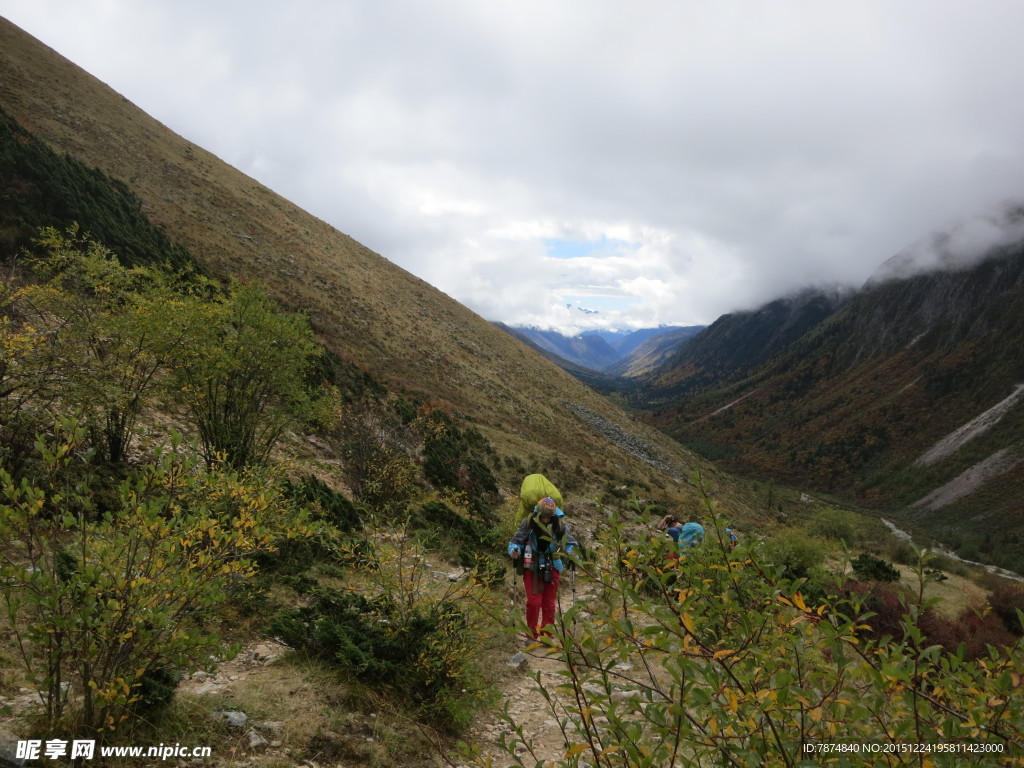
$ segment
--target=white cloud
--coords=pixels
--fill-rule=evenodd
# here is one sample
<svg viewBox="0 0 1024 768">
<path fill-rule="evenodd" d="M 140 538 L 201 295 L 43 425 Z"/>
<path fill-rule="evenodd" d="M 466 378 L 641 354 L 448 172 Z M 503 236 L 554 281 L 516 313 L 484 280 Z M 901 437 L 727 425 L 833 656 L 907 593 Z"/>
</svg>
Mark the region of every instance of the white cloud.
<svg viewBox="0 0 1024 768">
<path fill-rule="evenodd" d="M 611 0 L 519 1 L 414 0 L 261 2 L 176 0 L 0 0 L 1 13 L 88 70 L 164 123 L 492 320 L 577 327 L 580 321 L 630 325 L 710 323 L 721 313 L 763 302 L 812 282 L 859 284 L 883 261 L 932 230 L 1024 193 L 1024 103 L 1019 99 L 1024 59 L 1017 37 L 1024 24 L 1024 4 L 1006 2 L 970 4 L 949 0 L 831 4 L 808 0 L 622 3 Z M 552 258 L 553 240 L 593 245 L 595 253 L 575 258 Z M 608 308 L 595 316 L 564 309 L 568 297 L 590 298 Z"/>
</svg>

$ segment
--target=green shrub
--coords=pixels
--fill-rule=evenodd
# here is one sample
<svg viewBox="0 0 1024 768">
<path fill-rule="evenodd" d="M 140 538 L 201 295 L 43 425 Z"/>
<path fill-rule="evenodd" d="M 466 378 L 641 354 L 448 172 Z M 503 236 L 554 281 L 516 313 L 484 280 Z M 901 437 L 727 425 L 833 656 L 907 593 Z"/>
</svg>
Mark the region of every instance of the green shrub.
<svg viewBox="0 0 1024 768">
<path fill-rule="evenodd" d="M 825 557 L 820 540 L 814 539 L 799 531 L 784 531 L 772 537 L 765 542 L 758 555 L 762 564 L 774 567 L 779 572 L 780 578 L 790 581 L 803 580 L 811 580 L 817 583 L 827 578 L 822 569 Z"/>
<path fill-rule="evenodd" d="M 306 377 L 311 366 L 322 353 L 305 316 L 281 312 L 261 287 L 233 282 L 226 296 L 221 299 L 194 305 L 193 331 L 188 345 L 178 348 L 170 365 L 177 379 L 177 391 L 200 437 L 203 457 L 209 465 L 222 460 L 237 468 L 263 463 L 286 429 L 325 418 L 331 398 L 321 391 L 310 391 Z"/>
<path fill-rule="evenodd" d="M 387 596 L 371 597 L 318 587 L 312 593 L 316 603 L 297 610 L 281 612 L 271 620 L 270 631 L 294 648 L 300 649 L 332 663 L 367 686 L 386 686 L 400 695 L 437 726 L 457 730 L 467 725 L 458 709 L 450 706 L 470 683 L 468 624 L 462 609 L 452 600 L 438 602 L 428 610 L 403 611 Z"/>
<path fill-rule="evenodd" d="M 300 609 L 282 611 L 273 618 L 271 630 L 291 645 L 331 662 L 367 686 L 387 686 L 437 728 L 454 732 L 465 729 L 472 715 L 472 701 L 483 691 L 473 659 L 480 644 L 480 619 L 474 607 L 484 599 L 479 580 L 473 576 L 452 581 L 424 567 L 426 553 L 420 542 L 406 531 L 390 526 L 380 529 L 368 527 L 346 544 L 348 561 L 365 581 L 356 589 L 339 590 L 315 586 L 304 596 L 309 603 Z"/>
<path fill-rule="evenodd" d="M 313 519 L 323 520 L 342 532 L 351 532 L 360 530 L 362 526 L 362 515 L 358 509 L 348 498 L 332 489 L 325 483 L 314 475 L 308 474 L 296 481 L 288 481 L 285 485 L 285 492 L 299 505 L 310 509 Z"/>
<path fill-rule="evenodd" d="M 810 534 L 819 538 L 833 540 L 842 542 L 848 547 L 856 546 L 862 539 L 862 522 L 855 513 L 834 509 L 826 509 L 818 512 L 807 524 L 807 529 Z"/>
<path fill-rule="evenodd" d="M 209 614 L 227 600 L 233 586 L 248 581 L 254 573 L 253 555 L 272 550 L 279 538 L 308 535 L 301 514 L 285 503 L 273 475 L 244 476 L 218 468 L 206 472 L 171 448 L 120 486 L 121 510 L 91 519 L 68 509 L 87 509 L 91 487 L 69 468 L 88 459 L 79 452 L 86 430 L 72 423 L 60 423 L 55 440 L 36 443 L 45 475 L 34 482 L 16 479 L 0 467 L 0 580 L 4 585 L 2 599 L 24 669 L 41 693 L 46 728 L 99 733 L 110 732 L 142 711 L 167 702 L 174 673 L 207 667 L 212 652 L 222 652 L 220 639 L 204 625 Z"/>
<path fill-rule="evenodd" d="M 497 482 L 487 463 L 488 457 L 493 458 L 494 451 L 480 433 L 470 428 L 460 429 L 449 415 L 435 409 L 424 418 L 422 426 L 424 436 L 422 469 L 427 480 L 437 488 L 463 492 L 470 505 L 478 512 L 487 507 L 488 503 L 495 500 L 497 492 Z"/>
<path fill-rule="evenodd" d="M 367 508 L 387 514 L 401 514 L 419 492 L 422 484 L 420 473 L 413 460 L 419 439 L 413 427 L 404 422 L 397 410 L 388 407 L 388 403 L 372 400 L 362 400 L 351 404 L 342 410 L 341 417 L 335 426 L 332 437 L 344 457 L 343 474 L 357 502 Z"/>
<path fill-rule="evenodd" d="M 901 573 L 889 563 L 868 553 L 863 553 L 851 560 L 851 566 L 854 572 L 859 578 L 872 581 L 893 582 L 900 580 Z"/>
<path fill-rule="evenodd" d="M 177 687 L 182 678 L 181 672 L 162 666 L 156 665 L 147 670 L 141 679 L 138 691 L 138 700 L 133 709 L 133 715 L 137 717 L 150 717 L 169 705 L 175 695 Z"/>
<path fill-rule="evenodd" d="M 445 503 L 438 501 L 430 501 L 423 505 L 414 516 L 413 521 L 414 526 L 430 533 L 429 541 L 439 543 L 443 554 L 466 569 L 476 567 L 482 557 L 504 551 L 505 542 L 498 536 L 494 525 L 477 515 L 461 514 Z"/>
<path fill-rule="evenodd" d="M 889 585 L 872 584 L 892 595 L 893 641 L 867 636 L 862 623 L 870 618 L 859 595 L 813 602 L 781 574 L 814 572 L 816 561 L 787 535 L 774 543 L 774 557 L 769 560 L 753 545 L 742 554 L 750 557 L 715 559 L 714 547 L 687 561 L 673 587 L 662 591 L 638 589 L 637 571 L 657 582 L 662 565 L 654 561 L 621 570 L 623 529 L 613 520 L 601 559 L 588 567 L 599 596 L 562 614 L 548 655 L 560 661 L 561 674 L 536 676 L 537 702 L 562 728 L 565 746 L 556 763 L 567 768 L 589 765 L 698 766 L 811 765 L 807 745 L 821 743 L 990 743 L 1013 755 L 1024 746 L 1024 699 L 1015 693 L 1024 668 L 1023 646 L 993 647 L 977 662 L 944 653 L 940 645 L 930 644 L 910 617 L 920 614 L 920 603 L 907 609 Z M 521 717 L 510 707 L 502 715 L 509 728 L 501 744 L 513 764 L 532 765 L 548 761 L 551 753 L 532 741 Z M 927 757 L 928 764 L 953 767 L 965 764 L 965 755 L 935 752 Z M 699 476 L 694 481 L 706 498 L 706 519 L 716 526 L 722 524 Z M 876 764 L 860 755 L 837 755 L 830 765 Z M 485 765 L 488 758 L 476 754 L 476 765 Z"/>
<path fill-rule="evenodd" d="M 917 563 L 918 557 L 911 542 L 902 538 L 892 537 L 886 542 L 885 551 L 891 562 L 911 565 Z"/>
<path fill-rule="evenodd" d="M 940 552 L 929 552 L 929 564 L 934 568 L 943 572 L 965 577 L 971 576 L 971 569 L 962 561 Z M 909 564 L 913 564 L 917 560 L 911 559 Z"/>
</svg>

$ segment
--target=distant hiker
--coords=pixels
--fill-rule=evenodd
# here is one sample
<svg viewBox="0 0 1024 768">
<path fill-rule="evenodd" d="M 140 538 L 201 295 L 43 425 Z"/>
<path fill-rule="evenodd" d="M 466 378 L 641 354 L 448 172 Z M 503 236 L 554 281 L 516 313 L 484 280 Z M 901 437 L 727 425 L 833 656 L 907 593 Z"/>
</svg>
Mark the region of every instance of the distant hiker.
<svg viewBox="0 0 1024 768">
<path fill-rule="evenodd" d="M 738 538 L 736 534 L 730 528 L 726 528 L 724 532 L 728 535 L 730 551 L 735 549 L 738 543 Z"/>
<path fill-rule="evenodd" d="M 570 555 L 577 542 L 570 531 L 562 510 L 551 497 L 544 497 L 538 501 L 529 515 L 523 519 L 508 545 L 508 553 L 515 563 L 517 572 L 523 574 L 526 597 L 526 622 L 531 636 L 534 640 L 541 634 L 551 635 L 547 627 L 554 625 L 558 585 L 564 566 L 562 558 Z M 569 560 L 570 568 L 574 564 Z"/>
<path fill-rule="evenodd" d="M 677 543 L 679 549 L 683 550 L 699 546 L 704 540 L 704 529 L 699 523 L 693 522 L 681 523 L 674 515 L 668 514 L 657 524 L 658 530 L 664 530 L 667 536 Z"/>
<path fill-rule="evenodd" d="M 667 536 L 671 538 L 675 541 L 678 541 L 679 535 L 678 533 L 674 533 L 673 529 L 678 532 L 681 528 L 681 524 L 673 514 L 667 514 L 657 524 L 657 529 L 665 531 Z"/>
<path fill-rule="evenodd" d="M 679 543 L 681 549 L 692 548 L 699 546 L 703 542 L 704 536 L 704 529 L 699 523 L 693 522 L 688 522 L 682 526 Z"/>
<path fill-rule="evenodd" d="M 673 515 L 669 514 L 664 516 L 657 526 L 658 530 L 664 530 L 666 537 L 670 539 L 678 546 L 682 531 L 682 525 Z M 674 551 L 669 554 L 669 558 L 674 559 L 679 555 Z"/>
</svg>

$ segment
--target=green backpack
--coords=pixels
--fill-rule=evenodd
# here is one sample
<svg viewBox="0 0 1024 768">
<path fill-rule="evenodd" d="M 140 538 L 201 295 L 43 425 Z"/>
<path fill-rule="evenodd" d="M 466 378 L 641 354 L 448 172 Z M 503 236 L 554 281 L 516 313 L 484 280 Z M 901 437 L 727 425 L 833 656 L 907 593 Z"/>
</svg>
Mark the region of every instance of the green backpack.
<svg viewBox="0 0 1024 768">
<path fill-rule="evenodd" d="M 563 503 L 562 497 L 558 489 L 542 474 L 531 474 L 524 478 L 521 488 L 520 497 L 520 502 L 515 521 L 517 525 L 526 517 L 532 513 L 535 506 L 542 498 L 551 497 L 561 510 Z"/>
</svg>

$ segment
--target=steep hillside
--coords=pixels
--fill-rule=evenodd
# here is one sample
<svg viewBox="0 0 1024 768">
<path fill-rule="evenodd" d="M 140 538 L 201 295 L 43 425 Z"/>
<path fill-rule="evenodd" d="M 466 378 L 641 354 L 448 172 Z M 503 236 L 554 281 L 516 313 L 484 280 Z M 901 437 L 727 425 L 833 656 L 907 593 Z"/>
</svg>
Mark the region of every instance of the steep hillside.
<svg viewBox="0 0 1024 768">
<path fill-rule="evenodd" d="M 608 375 L 638 377 L 651 372 L 668 361 L 684 344 L 704 330 L 704 326 L 692 326 L 667 330 L 652 336 L 648 336 L 628 348 L 624 347 L 620 350 L 626 354 L 623 358 L 605 370 Z"/>
<path fill-rule="evenodd" d="M 478 765 L 623 760 L 636 763 L 793 764 L 836 731 L 866 743 L 927 733 L 974 743 L 981 729 L 1019 751 L 1022 700 L 1006 693 L 1022 671 L 1011 629 L 937 619 L 911 642 L 891 642 L 833 594 L 853 548 L 916 561 L 883 524 L 793 490 L 735 480 L 655 429 L 630 417 L 532 348 L 153 121 L 109 89 L 7 23 L 0 23 L 0 384 L 0 578 L 5 606 L 0 634 L 0 766 L 119 755 L 234 768 Z M 536 579 L 561 590 L 550 638 L 524 643 L 522 583 L 505 555 L 522 475 L 543 470 L 562 490 L 580 564 L 554 577 L 566 554 L 533 546 Z M 939 468 L 988 424 L 1009 424 L 1017 400 L 1007 398 L 919 457 Z M 666 510 L 705 523 L 704 545 L 682 553 L 655 525 Z M 989 592 L 967 579 L 941 588 L 959 598 L 950 617 Z M 938 582 L 910 579 L 879 594 L 933 597 Z M 980 660 L 944 654 L 969 632 Z M 997 315 L 978 332 L 1008 333 Z M 989 463 L 990 473 L 1013 463 L 1006 452 Z M 793 708 L 809 689 L 825 694 Z M 805 349 L 792 366 L 819 360 Z M 79 238 L 73 220 L 98 238 Z"/>
<path fill-rule="evenodd" d="M 778 299 L 756 310 L 725 315 L 678 348 L 659 366 L 642 377 L 647 405 L 673 401 L 711 386 L 719 385 L 742 376 L 769 360 L 828 317 L 849 298 L 849 291 L 826 291 L 809 289 L 794 296 Z"/>
<path fill-rule="evenodd" d="M 0 25 L 0 107 L 32 137 L 118 180 L 139 197 L 150 218 L 212 275 L 260 279 L 287 308 L 306 310 L 321 342 L 333 352 L 391 386 L 418 393 L 439 406 L 471 420 L 505 457 L 560 457 L 595 473 L 633 471 L 661 486 L 671 486 L 701 462 L 672 441 L 630 419 L 571 376 L 442 293 L 153 120 L 108 87 L 5 20 Z M 669 474 L 607 442 L 593 426 L 594 419 L 642 437 L 673 471 Z"/>
<path fill-rule="evenodd" d="M 685 347 L 686 366 L 669 367 L 659 378 L 660 393 L 692 392 L 695 381 L 704 385 L 705 392 L 659 408 L 650 420 L 726 467 L 788 482 L 797 482 L 862 501 L 976 554 L 1018 569 L 1024 566 L 1016 543 L 1024 533 L 1020 512 L 1024 491 L 1020 462 L 1024 454 L 1024 411 L 1016 396 L 1024 379 L 1024 363 L 1019 356 L 1024 326 L 1024 244 L 997 247 L 978 265 L 954 271 L 935 271 L 903 279 L 876 281 L 756 368 L 758 345 L 777 333 L 780 324 L 769 317 L 764 326 L 701 356 L 698 338 Z M 707 330 L 711 336 L 726 319 Z"/>
</svg>

